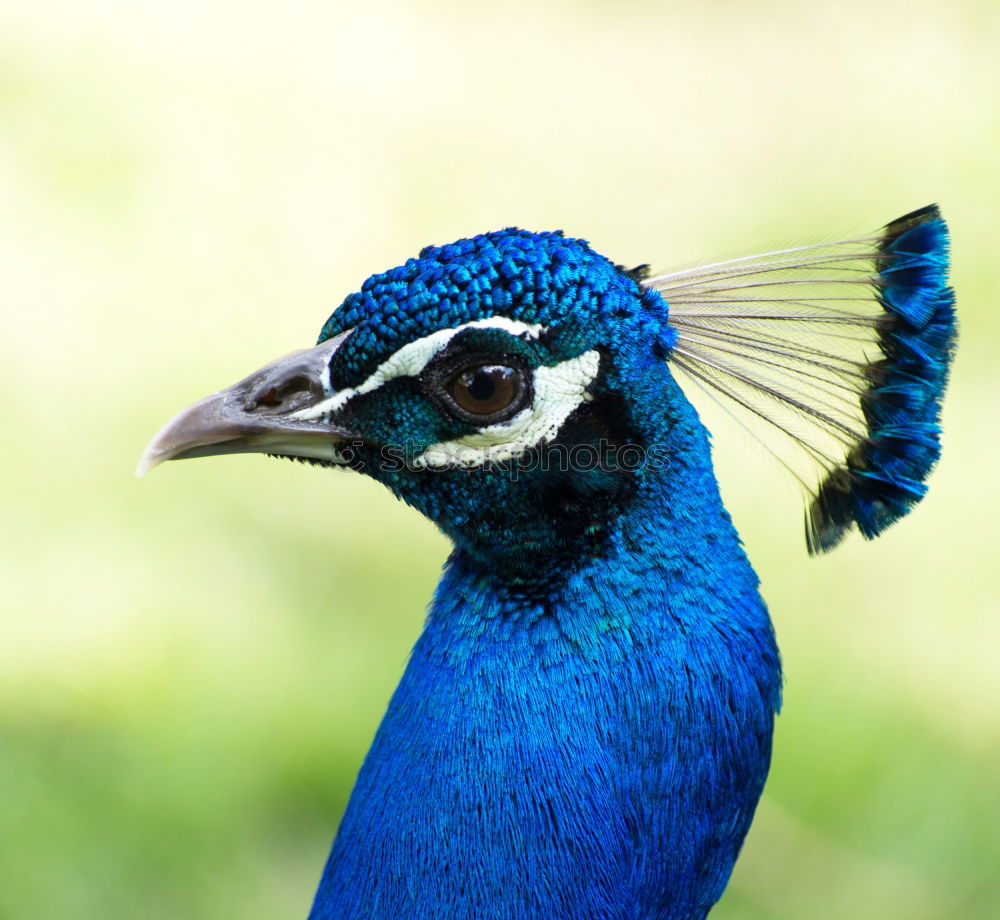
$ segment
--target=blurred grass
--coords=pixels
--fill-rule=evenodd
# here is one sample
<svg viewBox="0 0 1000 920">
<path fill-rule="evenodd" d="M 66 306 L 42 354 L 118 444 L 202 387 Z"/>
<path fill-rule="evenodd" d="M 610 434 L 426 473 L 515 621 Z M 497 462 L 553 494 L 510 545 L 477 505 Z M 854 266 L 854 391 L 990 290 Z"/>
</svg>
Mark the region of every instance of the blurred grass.
<svg viewBox="0 0 1000 920">
<path fill-rule="evenodd" d="M 1000 907 L 1000 679 L 995 527 L 1000 451 L 994 427 L 999 327 L 994 225 L 1000 139 L 1000 13 L 992 3 L 708 3 L 682 10 L 651 3 L 364 4 L 32 3 L 10 0 L 0 11 L 0 257 L 4 286 L 0 351 L 4 526 L 0 536 L 0 917 L 304 917 L 354 775 L 417 631 L 447 545 L 429 525 L 359 478 L 247 457 L 175 466 L 137 483 L 130 471 L 147 438 L 175 410 L 279 353 L 310 343 L 329 311 L 370 273 L 400 262 L 422 245 L 509 224 L 582 234 L 613 259 L 664 266 L 871 227 L 936 198 L 952 224 L 963 337 L 946 410 L 946 454 L 922 508 L 874 545 L 855 540 L 826 559 L 806 560 L 799 531 L 800 499 L 780 473 L 722 424 L 716 438 L 720 480 L 763 581 L 784 652 L 788 682 L 768 791 L 729 890 L 713 917 L 735 920 L 992 917 Z"/>
</svg>

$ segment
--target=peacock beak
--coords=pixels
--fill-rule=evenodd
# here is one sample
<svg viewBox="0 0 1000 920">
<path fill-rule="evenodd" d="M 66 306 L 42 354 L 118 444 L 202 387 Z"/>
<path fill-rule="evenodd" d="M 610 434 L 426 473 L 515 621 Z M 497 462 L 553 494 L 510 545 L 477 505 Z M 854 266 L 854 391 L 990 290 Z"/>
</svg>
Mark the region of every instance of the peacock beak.
<svg viewBox="0 0 1000 920">
<path fill-rule="evenodd" d="M 309 349 L 295 352 L 268 364 L 242 380 L 189 406 L 167 423 L 154 437 L 142 455 L 136 470 L 136 476 L 142 476 L 164 461 L 234 453 L 259 452 L 334 461 L 338 460 L 337 445 L 357 435 L 325 420 L 323 415 L 312 419 L 308 410 L 331 397 L 328 369 L 331 357 L 351 330 Z"/>
</svg>

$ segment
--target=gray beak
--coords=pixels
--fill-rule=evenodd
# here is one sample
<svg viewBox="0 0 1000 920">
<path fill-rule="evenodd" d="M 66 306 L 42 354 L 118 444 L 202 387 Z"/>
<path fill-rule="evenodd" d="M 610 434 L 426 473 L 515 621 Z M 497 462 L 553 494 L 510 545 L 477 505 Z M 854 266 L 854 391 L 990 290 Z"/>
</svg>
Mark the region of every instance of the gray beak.
<svg viewBox="0 0 1000 920">
<path fill-rule="evenodd" d="M 337 461 L 337 444 L 358 436 L 343 428 L 325 422 L 322 415 L 310 418 L 310 410 L 331 397 L 328 369 L 331 356 L 349 334 L 350 330 L 313 348 L 292 353 L 267 365 L 235 384 L 191 405 L 168 422 L 149 443 L 137 466 L 136 475 L 141 477 L 163 461 L 233 453 L 259 452 Z"/>
</svg>

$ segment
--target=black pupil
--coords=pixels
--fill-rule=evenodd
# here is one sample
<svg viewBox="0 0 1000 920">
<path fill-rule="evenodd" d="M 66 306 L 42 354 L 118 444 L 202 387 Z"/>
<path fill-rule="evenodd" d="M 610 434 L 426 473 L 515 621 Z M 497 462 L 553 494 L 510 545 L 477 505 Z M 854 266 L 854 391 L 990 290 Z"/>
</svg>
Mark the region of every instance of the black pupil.
<svg viewBox="0 0 1000 920">
<path fill-rule="evenodd" d="M 490 400 L 496 391 L 497 383 L 495 377 L 505 369 L 499 368 L 491 368 L 489 369 L 482 369 L 463 375 L 472 379 L 464 381 L 470 396 L 477 401 L 483 401 Z"/>
</svg>

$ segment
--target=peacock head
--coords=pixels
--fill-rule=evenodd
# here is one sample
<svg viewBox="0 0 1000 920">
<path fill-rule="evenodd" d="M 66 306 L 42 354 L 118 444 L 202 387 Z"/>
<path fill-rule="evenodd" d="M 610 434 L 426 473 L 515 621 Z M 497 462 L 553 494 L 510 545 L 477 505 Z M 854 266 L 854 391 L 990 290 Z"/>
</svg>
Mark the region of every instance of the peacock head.
<svg viewBox="0 0 1000 920">
<path fill-rule="evenodd" d="M 674 337 L 660 293 L 640 284 L 641 270 L 626 271 L 593 251 L 583 240 L 510 229 L 423 250 L 418 258 L 369 279 L 325 323 L 316 346 L 281 359 L 183 411 L 154 438 L 140 464 L 141 473 L 162 461 L 236 452 L 260 452 L 355 470 L 379 480 L 438 524 L 459 546 L 496 567 L 518 569 L 525 560 L 595 551 L 651 466 L 664 466 L 668 459 L 657 422 L 666 395 L 677 394 L 664 361 Z"/>
<path fill-rule="evenodd" d="M 926 494 L 926 480 L 940 453 L 940 406 L 955 342 L 954 294 L 948 284 L 948 231 L 936 205 L 904 215 L 870 236 L 743 257 L 653 277 L 616 266 L 580 240 L 510 229 L 424 250 L 402 266 L 370 278 L 325 323 L 317 346 L 279 360 L 187 409 L 157 434 L 140 463 L 140 474 L 163 460 L 237 452 L 260 452 L 357 470 L 377 479 L 437 523 L 463 549 L 521 577 L 545 560 L 548 571 L 560 570 L 560 557 L 582 558 L 599 548 L 644 484 L 689 527 L 711 513 L 713 483 L 705 438 L 670 368 L 676 369 L 740 420 L 779 439 L 771 448 L 811 495 L 805 520 L 807 544 L 812 553 L 830 550 L 853 527 L 872 539 L 909 511 Z"/>
</svg>

